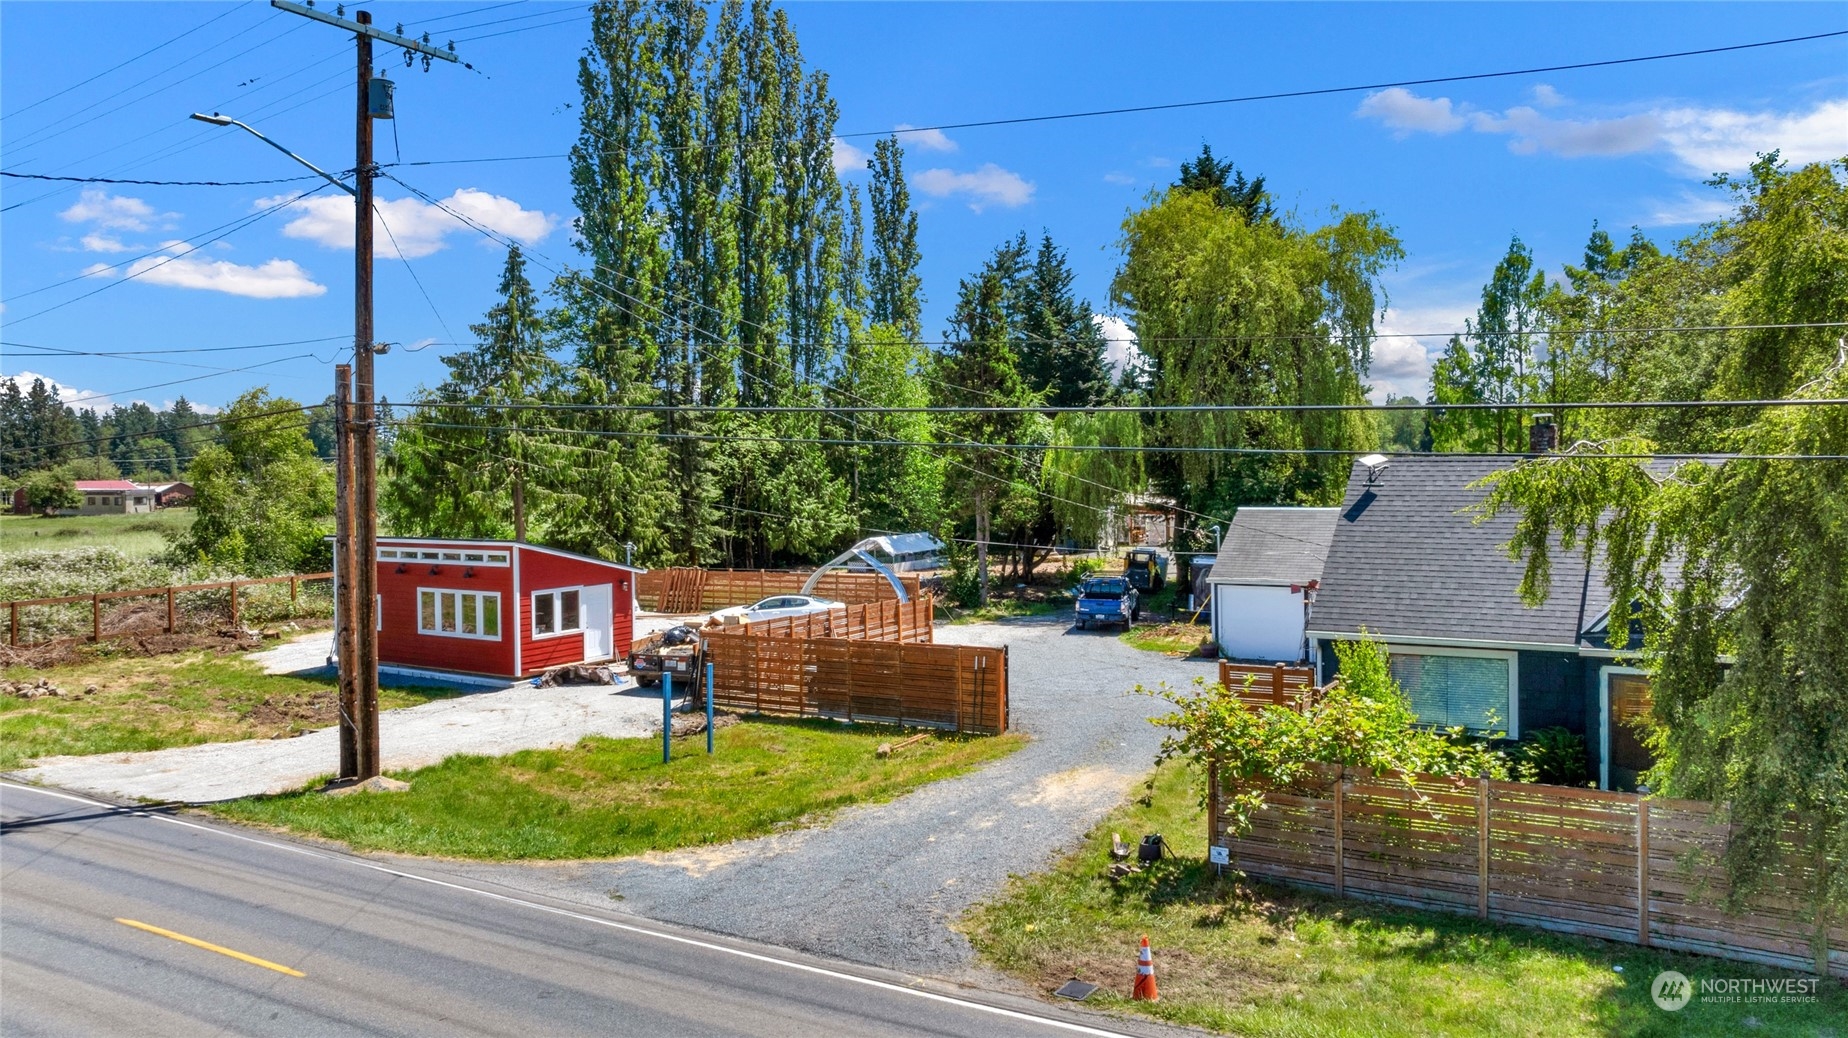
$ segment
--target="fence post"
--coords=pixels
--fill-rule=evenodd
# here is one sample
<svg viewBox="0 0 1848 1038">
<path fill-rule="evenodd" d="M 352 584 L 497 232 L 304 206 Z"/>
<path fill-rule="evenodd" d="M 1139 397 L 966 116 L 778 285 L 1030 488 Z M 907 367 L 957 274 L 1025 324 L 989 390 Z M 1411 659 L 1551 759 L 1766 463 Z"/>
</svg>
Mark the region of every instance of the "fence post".
<svg viewBox="0 0 1848 1038">
<path fill-rule="evenodd" d="M 166 589 L 166 633 L 171 634 L 175 632 L 175 589 L 170 584 Z"/>
<path fill-rule="evenodd" d="M 1478 917 L 1487 920 L 1489 912 L 1489 855 L 1490 841 L 1489 818 L 1489 780 L 1485 777 L 1478 777 L 1478 852 L 1479 856 L 1478 897 Z"/>
<path fill-rule="evenodd" d="M 239 626 L 239 597 L 238 582 L 234 580 L 230 582 L 230 622 L 234 632 Z"/>
<path fill-rule="evenodd" d="M 1286 705 L 1284 686 L 1285 667 L 1283 663 L 1279 662 L 1273 666 L 1271 690 L 1272 704 L 1279 706 Z"/>
<path fill-rule="evenodd" d="M 100 642 L 101 629 L 100 618 L 100 594 L 92 594 L 93 622 L 93 631 L 91 640 L 94 642 Z"/>
<path fill-rule="evenodd" d="M 20 622 L 18 602 L 11 602 L 9 606 L 9 645 L 18 646 Z"/>
<path fill-rule="evenodd" d="M 1344 793 L 1346 782 L 1344 766 L 1338 766 L 1334 790 L 1333 838 L 1334 842 L 1334 877 L 1335 893 L 1337 897 L 1345 897 L 1344 815 L 1345 803 Z"/>
<path fill-rule="evenodd" d="M 290 607 L 289 614 L 291 619 L 295 616 L 297 604 L 298 588 L 298 575 L 291 574 L 290 579 Z"/>
<path fill-rule="evenodd" d="M 1636 797 L 1637 823 L 1637 845 L 1638 914 L 1637 923 L 1638 943 L 1643 946 L 1651 945 L 1649 915 L 1650 890 L 1649 839 L 1649 805 L 1639 793 Z"/>
</svg>

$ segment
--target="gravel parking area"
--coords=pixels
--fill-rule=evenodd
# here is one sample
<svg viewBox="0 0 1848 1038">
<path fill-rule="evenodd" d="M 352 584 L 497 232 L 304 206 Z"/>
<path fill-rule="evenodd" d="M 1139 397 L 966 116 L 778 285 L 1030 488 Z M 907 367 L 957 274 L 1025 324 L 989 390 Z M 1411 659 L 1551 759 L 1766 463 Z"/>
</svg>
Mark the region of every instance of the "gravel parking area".
<svg viewBox="0 0 1848 1038">
<path fill-rule="evenodd" d="M 995 893 L 1012 873 L 1037 872 L 1123 798 L 1150 767 L 1162 733 L 1146 720 L 1164 711 L 1159 700 L 1126 694 L 1137 682 L 1183 684 L 1212 672 L 1209 661 L 1171 659 L 1127 647 L 1111 633 L 1074 631 L 1067 622 L 1038 619 L 937 629 L 938 641 L 1009 646 L 1012 725 L 1033 737 L 1028 747 L 978 772 L 926 787 L 894 802 L 851 809 L 824 827 L 717 847 L 623 860 L 536 866 L 442 863 L 439 868 L 513 888 L 683 924 L 905 972 L 954 978 L 973 974 L 972 949 L 950 926 L 970 905 Z"/>
</svg>

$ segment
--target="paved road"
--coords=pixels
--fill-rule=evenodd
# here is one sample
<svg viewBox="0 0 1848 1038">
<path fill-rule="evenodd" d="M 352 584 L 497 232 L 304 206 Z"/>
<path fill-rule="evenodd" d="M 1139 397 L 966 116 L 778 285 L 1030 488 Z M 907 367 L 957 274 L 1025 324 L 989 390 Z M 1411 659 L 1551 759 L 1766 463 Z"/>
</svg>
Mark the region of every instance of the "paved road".
<svg viewBox="0 0 1848 1038">
<path fill-rule="evenodd" d="M 0 970 L 6 979 L 0 1033 L 108 1035 L 581 1034 L 614 1035 L 1028 1035 L 1154 1033 L 1146 1025 L 1067 1015 L 1030 1003 L 929 987 L 923 982 L 506 893 L 220 827 L 8 783 L 0 786 Z M 217 946 L 217 951 L 151 931 L 148 926 Z"/>
<path fill-rule="evenodd" d="M 969 906 L 998 892 L 1009 875 L 1038 872 L 1122 800 L 1150 768 L 1163 733 L 1147 720 L 1170 709 L 1164 701 L 1128 693 L 1137 683 L 1185 685 L 1197 676 L 1213 675 L 1210 661 L 1172 659 L 1126 646 L 1112 633 L 1075 631 L 1066 617 L 937 628 L 937 641 L 1009 646 L 1011 727 L 1031 735 L 1031 743 L 1011 756 L 956 779 L 931 784 L 890 803 L 864 805 L 842 812 L 827 824 L 728 845 L 616 860 L 550 864 L 429 863 L 447 873 L 584 905 L 615 906 L 652 918 L 879 967 L 994 986 L 1001 979 L 979 969 L 968 941 L 952 927 Z"/>
</svg>

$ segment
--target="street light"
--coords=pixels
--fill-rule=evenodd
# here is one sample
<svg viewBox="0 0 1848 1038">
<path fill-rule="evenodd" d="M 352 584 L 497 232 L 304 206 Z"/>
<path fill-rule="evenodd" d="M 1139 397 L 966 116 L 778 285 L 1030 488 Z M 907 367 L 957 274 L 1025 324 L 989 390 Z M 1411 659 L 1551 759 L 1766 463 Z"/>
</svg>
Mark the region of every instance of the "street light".
<svg viewBox="0 0 1848 1038">
<path fill-rule="evenodd" d="M 325 171 L 243 122 L 215 113 L 209 116 L 201 113 L 192 113 L 191 119 L 218 126 L 235 126 L 244 130 L 265 143 L 275 148 L 351 196 L 357 195 L 355 190 Z"/>
</svg>

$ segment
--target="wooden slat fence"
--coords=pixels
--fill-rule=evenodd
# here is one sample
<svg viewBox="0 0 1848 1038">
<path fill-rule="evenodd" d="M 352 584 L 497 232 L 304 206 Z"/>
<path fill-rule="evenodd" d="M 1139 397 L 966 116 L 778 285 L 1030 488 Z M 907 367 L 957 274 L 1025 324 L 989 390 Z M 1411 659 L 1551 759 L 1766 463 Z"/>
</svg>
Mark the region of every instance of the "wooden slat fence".
<svg viewBox="0 0 1848 1038">
<path fill-rule="evenodd" d="M 1248 832 L 1237 832 L 1215 774 L 1209 836 L 1213 844 L 1229 848 L 1232 863 L 1250 875 L 1320 888 L 1337 894 L 1466 913 L 1491 920 L 1784 967 L 1848 976 L 1848 926 L 1829 928 L 1825 962 L 1814 953 L 1815 923 L 1807 908 L 1816 873 L 1803 833 L 1792 822 L 1770 892 L 1754 898 L 1739 916 L 1720 909 L 1727 885 L 1718 862 L 1727 840 L 1727 827 L 1704 802 L 1647 799 L 1631 794 L 1479 779 L 1354 775 L 1326 766 L 1290 789 L 1269 791 Z"/>
<path fill-rule="evenodd" d="M 1234 663 L 1221 658 L 1219 662 L 1219 683 L 1248 707 L 1254 708 L 1267 705 L 1295 706 L 1306 691 L 1315 688 L 1315 669 L 1307 667 L 1290 667 L 1280 663 L 1270 666 Z"/>
<path fill-rule="evenodd" d="M 316 573 L 172 586 L 130 589 L 90 594 L 3 602 L 8 622 L 8 645 L 17 647 L 43 643 L 63 637 L 81 636 L 88 641 L 139 634 L 175 633 L 182 606 L 212 605 L 221 600 L 230 625 L 238 626 L 245 617 L 244 593 L 252 588 L 288 584 L 288 604 L 284 615 L 294 617 L 305 586 L 311 582 L 332 581 L 333 573 Z M 32 623 L 32 609 L 89 605 L 88 629 L 57 634 L 63 626 L 54 622 L 47 625 L 52 636 L 36 642 L 23 640 Z M 132 598 L 164 598 L 164 608 L 141 614 L 118 607 L 114 616 L 104 608 Z M 201 602 L 204 595 L 219 592 L 214 602 Z"/>
<path fill-rule="evenodd" d="M 798 594 L 813 571 L 713 570 L 669 566 L 639 575 L 636 586 L 637 600 L 645 610 L 670 613 L 691 613 L 754 603 L 773 594 Z M 896 600 L 896 593 L 887 580 L 878 574 L 835 571 L 824 576 L 813 593 L 851 604 Z M 901 574 L 900 579 L 912 599 L 919 595 L 918 576 Z"/>
<path fill-rule="evenodd" d="M 982 734 L 1003 734 L 1008 726 L 1007 649 L 1002 648 L 831 638 L 776 637 L 757 633 L 755 626 L 736 631 L 717 631 L 706 635 L 707 657 L 714 667 L 714 704 L 727 710 L 930 727 Z"/>
<path fill-rule="evenodd" d="M 882 602 L 850 605 L 838 610 L 755 622 L 748 625 L 749 633 L 768 637 L 805 638 L 827 637 L 860 640 L 930 643 L 934 640 L 934 598 L 925 595 L 903 603 L 891 598 Z"/>
</svg>

